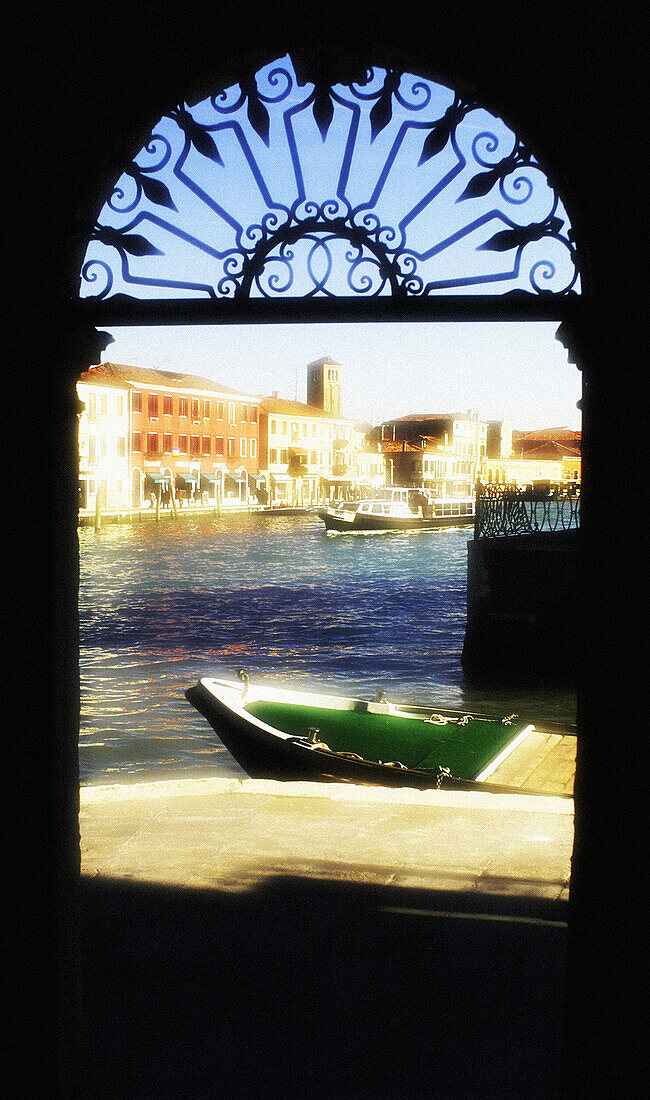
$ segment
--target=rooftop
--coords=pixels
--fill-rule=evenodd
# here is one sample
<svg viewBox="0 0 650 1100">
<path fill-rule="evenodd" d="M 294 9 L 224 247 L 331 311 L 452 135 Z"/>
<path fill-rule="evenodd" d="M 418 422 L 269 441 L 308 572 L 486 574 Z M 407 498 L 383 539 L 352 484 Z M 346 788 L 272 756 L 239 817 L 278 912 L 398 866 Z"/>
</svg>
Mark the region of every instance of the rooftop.
<svg viewBox="0 0 650 1100">
<path fill-rule="evenodd" d="M 540 429 L 532 431 L 513 430 L 513 439 L 520 440 L 550 440 L 558 442 L 573 442 L 579 445 L 581 440 L 582 433 L 578 430 L 570 429 L 566 427 L 550 427 L 552 428 Z"/>
<path fill-rule="evenodd" d="M 354 422 L 348 418 L 326 411 L 319 407 L 288 399 L 274 396 L 265 396 L 260 398 L 262 408 L 269 413 L 284 414 L 289 416 L 316 417 L 352 424 Z"/>
<path fill-rule="evenodd" d="M 449 413 L 413 413 L 391 418 L 384 423 L 430 421 L 472 420 L 474 418 L 465 414 L 451 412 Z"/>
<path fill-rule="evenodd" d="M 246 398 L 253 401 L 260 399 L 219 382 L 196 375 L 174 371 L 169 371 L 110 362 L 106 362 L 90 368 L 81 374 L 81 381 L 104 381 L 116 383 L 167 387 L 222 394 L 227 397 L 232 396 Z"/>
</svg>

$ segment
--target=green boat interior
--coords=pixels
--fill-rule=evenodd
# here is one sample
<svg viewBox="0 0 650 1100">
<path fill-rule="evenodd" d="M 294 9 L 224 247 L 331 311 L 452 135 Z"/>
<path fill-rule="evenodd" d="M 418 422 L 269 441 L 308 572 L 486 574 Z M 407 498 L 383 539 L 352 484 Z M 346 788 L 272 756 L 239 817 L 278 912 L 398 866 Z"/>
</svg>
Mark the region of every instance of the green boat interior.
<svg viewBox="0 0 650 1100">
<path fill-rule="evenodd" d="M 316 740 L 324 743 L 331 751 L 355 754 L 367 760 L 388 763 L 399 763 L 410 769 L 435 770 L 439 767 L 448 768 L 454 777 L 473 780 L 527 725 L 526 721 L 476 718 L 466 721 L 438 716 L 433 711 L 427 718 L 410 715 L 369 713 L 363 710 L 322 708 L 259 700 L 246 704 L 245 710 L 263 722 L 289 735 L 309 738 L 310 730 L 317 729 Z"/>
</svg>

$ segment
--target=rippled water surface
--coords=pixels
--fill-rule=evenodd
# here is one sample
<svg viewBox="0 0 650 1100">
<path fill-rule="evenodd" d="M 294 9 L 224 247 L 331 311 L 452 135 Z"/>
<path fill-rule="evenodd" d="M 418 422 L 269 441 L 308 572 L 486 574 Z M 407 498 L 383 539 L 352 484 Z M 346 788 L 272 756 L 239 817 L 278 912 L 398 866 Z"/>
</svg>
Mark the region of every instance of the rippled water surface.
<svg viewBox="0 0 650 1100">
<path fill-rule="evenodd" d="M 460 662 L 465 627 L 467 542 L 472 529 L 450 529 L 433 532 L 327 536 L 317 516 L 269 517 L 245 514 L 226 517 L 188 517 L 80 530 L 81 727 L 80 760 L 81 782 L 106 782 L 165 778 L 184 774 L 243 775 L 203 718 L 186 701 L 182 692 L 202 675 L 234 676 L 243 666 L 253 679 L 328 690 L 335 694 L 373 695 L 380 687 L 392 698 L 503 714 L 517 712 L 538 720 L 575 721 L 575 696 L 564 690 L 478 690 L 465 683 Z"/>
</svg>

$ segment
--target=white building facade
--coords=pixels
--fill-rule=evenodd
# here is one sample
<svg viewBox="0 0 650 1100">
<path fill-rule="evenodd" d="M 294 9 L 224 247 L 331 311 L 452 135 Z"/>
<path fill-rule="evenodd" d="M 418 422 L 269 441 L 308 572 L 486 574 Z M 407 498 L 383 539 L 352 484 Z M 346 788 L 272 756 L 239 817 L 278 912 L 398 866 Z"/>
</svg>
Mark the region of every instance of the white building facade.
<svg viewBox="0 0 650 1100">
<path fill-rule="evenodd" d="M 82 406 L 79 418 L 79 511 L 105 510 L 113 512 L 128 511 L 130 506 L 130 402 L 128 389 L 115 386 L 79 381 L 77 385 L 77 393 Z"/>
</svg>

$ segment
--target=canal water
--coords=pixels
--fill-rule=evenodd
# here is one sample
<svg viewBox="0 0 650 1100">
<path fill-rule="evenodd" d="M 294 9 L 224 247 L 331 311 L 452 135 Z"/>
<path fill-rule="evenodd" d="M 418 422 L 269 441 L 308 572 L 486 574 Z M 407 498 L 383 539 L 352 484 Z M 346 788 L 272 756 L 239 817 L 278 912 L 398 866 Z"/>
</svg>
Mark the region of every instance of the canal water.
<svg viewBox="0 0 650 1100">
<path fill-rule="evenodd" d="M 327 535 L 317 515 L 286 517 L 240 514 L 229 516 L 206 515 L 79 529 L 81 574 L 80 583 L 81 686 L 80 776 L 82 783 L 128 782 L 178 777 L 240 776 L 244 774 L 205 721 L 184 699 L 184 690 L 205 675 L 232 678 L 244 667 L 253 681 L 371 697 L 381 688 L 390 698 L 502 715 L 516 713 L 535 721 L 575 722 L 575 694 L 565 689 L 481 689 L 466 683 L 460 661 L 465 628 L 467 544 L 472 528 L 372 535 Z"/>
</svg>

